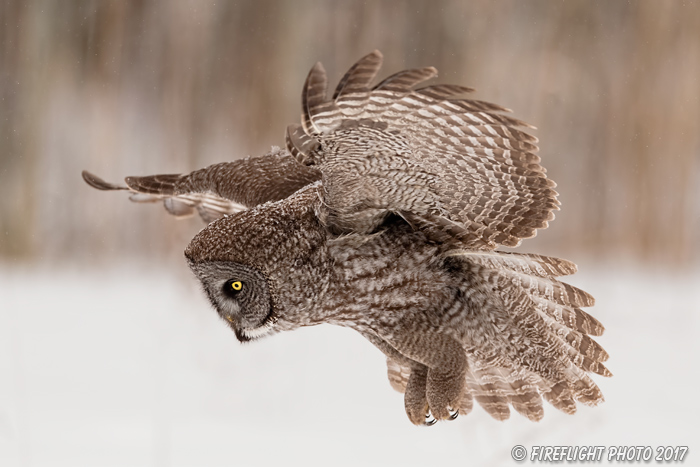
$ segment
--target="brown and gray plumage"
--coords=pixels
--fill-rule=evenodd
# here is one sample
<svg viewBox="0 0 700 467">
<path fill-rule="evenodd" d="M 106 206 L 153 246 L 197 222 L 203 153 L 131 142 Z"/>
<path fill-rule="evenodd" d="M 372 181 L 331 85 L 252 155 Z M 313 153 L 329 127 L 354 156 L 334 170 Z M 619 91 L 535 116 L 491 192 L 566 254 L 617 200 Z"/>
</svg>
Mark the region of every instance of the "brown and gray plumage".
<svg viewBox="0 0 700 467">
<path fill-rule="evenodd" d="M 277 149 L 264 156 L 219 164 L 184 175 L 162 175 L 126 178 L 127 187 L 114 186 L 86 172 L 83 178 L 96 189 L 129 189 L 137 201 L 164 200 L 168 211 L 179 216 L 198 211 L 209 224 L 191 242 L 184 254 L 215 309 L 242 342 L 302 326 L 329 323 L 357 330 L 386 355 L 391 386 L 404 393 L 408 418 L 417 425 L 470 412 L 475 399 L 493 418 L 507 419 L 512 408 L 534 421 L 543 417 L 542 398 L 564 412 L 574 413 L 577 401 L 591 406 L 604 399 L 589 373 L 611 376 L 602 363 L 609 356 L 590 336 L 601 336 L 604 326 L 580 308 L 594 305 L 591 295 L 556 279 L 577 270 L 572 262 L 544 256 L 495 251 L 499 245 L 516 246 L 552 220 L 558 196 L 539 162 L 535 138 L 521 130 L 526 124 L 503 114 L 508 110 L 490 103 L 462 98 L 471 89 L 449 85 L 419 86 L 437 74 L 433 67 L 401 71 L 372 86 L 383 59 L 377 50 L 356 63 L 341 80 L 331 98 L 327 96 L 327 78 L 321 63 L 313 67 L 303 88 L 301 124 L 287 128 L 287 151 Z"/>
</svg>

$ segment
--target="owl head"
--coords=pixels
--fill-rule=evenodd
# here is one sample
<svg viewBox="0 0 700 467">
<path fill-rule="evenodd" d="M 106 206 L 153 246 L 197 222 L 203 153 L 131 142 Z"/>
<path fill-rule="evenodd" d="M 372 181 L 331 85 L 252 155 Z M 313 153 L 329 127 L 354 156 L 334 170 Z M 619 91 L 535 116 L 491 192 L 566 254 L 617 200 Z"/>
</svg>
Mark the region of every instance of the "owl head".
<svg viewBox="0 0 700 467">
<path fill-rule="evenodd" d="M 308 324 L 305 315 L 318 297 L 324 282 L 325 235 L 313 213 L 312 202 L 317 199 L 313 193 L 304 197 L 294 196 L 276 203 L 271 203 L 218 219 L 211 223 L 193 238 L 185 252 L 189 266 L 199 280 L 209 300 L 220 316 L 229 323 L 239 341 L 245 342 L 282 330 L 288 330 Z"/>
</svg>

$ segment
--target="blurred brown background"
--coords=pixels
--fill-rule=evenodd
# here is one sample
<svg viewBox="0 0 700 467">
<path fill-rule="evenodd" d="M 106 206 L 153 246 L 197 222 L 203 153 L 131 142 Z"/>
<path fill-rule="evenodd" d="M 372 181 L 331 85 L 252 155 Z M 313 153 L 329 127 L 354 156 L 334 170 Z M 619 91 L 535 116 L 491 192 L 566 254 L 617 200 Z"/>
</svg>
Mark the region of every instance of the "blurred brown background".
<svg viewBox="0 0 700 467">
<path fill-rule="evenodd" d="M 554 223 L 522 248 L 567 256 L 578 262 L 639 262 L 666 267 L 698 265 L 700 252 L 700 5 L 687 1 L 368 1 L 231 1 L 217 0 L 91 1 L 0 1 L 0 263 L 100 262 L 133 256 L 177 262 L 190 236 L 202 226 L 198 219 L 175 222 L 160 207 L 131 205 L 121 194 L 95 192 L 82 182 L 79 171 L 87 169 L 114 181 L 128 175 L 189 171 L 216 162 L 263 153 L 272 145 L 283 145 L 286 124 L 298 121 L 301 85 L 312 63 L 322 60 L 333 82 L 358 58 L 378 47 L 385 55 L 384 76 L 406 67 L 437 66 L 441 81 L 476 87 L 476 97 L 512 108 L 515 116 L 536 125 L 544 164 L 559 187 L 562 209 Z"/>
</svg>

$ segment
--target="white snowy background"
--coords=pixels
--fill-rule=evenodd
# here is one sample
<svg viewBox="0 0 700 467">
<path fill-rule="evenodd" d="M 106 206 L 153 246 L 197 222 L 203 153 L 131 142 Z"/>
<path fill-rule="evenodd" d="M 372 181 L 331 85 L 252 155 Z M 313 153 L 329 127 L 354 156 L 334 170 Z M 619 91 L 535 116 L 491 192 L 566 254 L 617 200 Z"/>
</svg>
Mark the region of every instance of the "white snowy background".
<svg viewBox="0 0 700 467">
<path fill-rule="evenodd" d="M 628 268 L 619 270 L 586 268 L 570 281 L 596 295 L 598 305 L 591 310 L 608 328 L 599 340 L 612 355 L 608 363 L 614 378 L 594 377 L 606 395 L 606 403 L 596 408 L 581 407 L 572 417 L 547 406 L 544 420 L 535 424 L 515 413 L 504 423 L 493 420 L 478 407 L 468 416 L 427 428 L 411 426 L 404 414 L 401 395 L 393 391 L 386 380 L 384 356 L 353 331 L 329 326 L 311 327 L 242 346 L 211 309 L 191 277 L 163 269 L 134 264 L 111 269 L 55 270 L 1 270 L 0 275 L 0 460 L 1 466 L 113 466 L 420 465 L 516 465 L 509 455 L 513 445 L 610 445 L 690 446 L 686 465 L 697 465 L 700 406 L 697 399 L 700 325 L 700 274 L 668 275 Z"/>
</svg>

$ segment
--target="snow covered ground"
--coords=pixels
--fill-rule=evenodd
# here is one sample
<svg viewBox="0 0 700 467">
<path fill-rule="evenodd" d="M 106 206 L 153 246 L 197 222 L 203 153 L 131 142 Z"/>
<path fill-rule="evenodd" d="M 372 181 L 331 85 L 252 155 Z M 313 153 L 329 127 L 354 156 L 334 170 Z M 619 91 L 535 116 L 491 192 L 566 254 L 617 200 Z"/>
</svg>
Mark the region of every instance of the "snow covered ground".
<svg viewBox="0 0 700 467">
<path fill-rule="evenodd" d="M 569 281 L 591 292 L 598 300 L 592 313 L 606 325 L 607 331 L 599 340 L 612 356 L 608 363 L 614 378 L 595 377 L 607 399 L 599 408 L 581 407 L 575 416 L 567 416 L 547 406 L 544 420 L 535 424 L 514 413 L 506 423 L 496 422 L 477 407 L 471 415 L 428 428 L 412 427 L 404 414 L 402 396 L 392 390 L 386 380 L 384 357 L 353 331 L 324 325 L 284 334 L 241 346 L 205 302 L 193 279 L 169 270 L 138 267 L 59 272 L 55 270 L 14 270 L 0 267 L 0 466 L 86 466 L 427 465 L 518 465 L 510 458 L 513 445 L 610 445 L 690 446 L 685 465 L 700 465 L 700 406 L 697 395 L 700 366 L 700 274 L 677 276 L 608 269 L 576 275 Z"/>
</svg>

